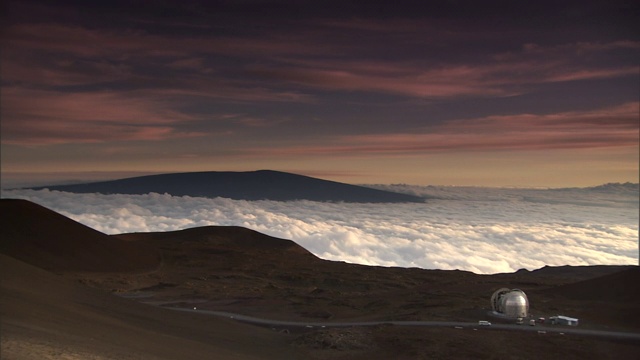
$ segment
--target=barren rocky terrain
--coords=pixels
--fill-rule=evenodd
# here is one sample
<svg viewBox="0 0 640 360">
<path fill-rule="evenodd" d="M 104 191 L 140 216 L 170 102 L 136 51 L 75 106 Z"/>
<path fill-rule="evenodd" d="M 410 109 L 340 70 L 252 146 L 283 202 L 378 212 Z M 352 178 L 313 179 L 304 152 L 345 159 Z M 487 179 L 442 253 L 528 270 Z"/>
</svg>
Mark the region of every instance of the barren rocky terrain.
<svg viewBox="0 0 640 360">
<path fill-rule="evenodd" d="M 255 358 L 344 359 L 449 359 L 453 358 L 520 359 L 550 358 L 565 359 L 635 359 L 640 351 L 640 342 L 635 340 L 491 329 L 408 327 L 389 325 L 337 328 L 263 328 L 209 315 L 173 311 L 172 307 L 225 311 L 269 319 L 315 322 L 421 320 L 476 322 L 482 318 L 496 323 L 513 322 L 490 316 L 489 299 L 494 290 L 504 287 L 524 289 L 529 298 L 533 317 L 564 315 L 580 318 L 580 328 L 640 333 L 640 307 L 638 303 L 640 271 L 636 266 L 547 267 L 533 271 L 523 270 L 508 274 L 480 275 L 469 272 L 363 266 L 319 259 L 290 240 L 278 239 L 240 227 L 204 227 L 172 232 L 105 235 L 28 201 L 2 199 L 0 226 L 2 262 L 2 359 L 14 359 L 148 359 L 251 359 Z"/>
</svg>

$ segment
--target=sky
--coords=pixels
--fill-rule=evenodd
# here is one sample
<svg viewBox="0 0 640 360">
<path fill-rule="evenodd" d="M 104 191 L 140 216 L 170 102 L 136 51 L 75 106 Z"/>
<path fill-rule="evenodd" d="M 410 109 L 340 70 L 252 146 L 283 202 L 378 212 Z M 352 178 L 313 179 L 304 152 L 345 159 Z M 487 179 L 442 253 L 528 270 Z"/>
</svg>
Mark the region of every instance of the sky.
<svg viewBox="0 0 640 360">
<path fill-rule="evenodd" d="M 171 231 L 210 225 L 243 226 L 272 236 L 292 240 L 321 258 L 368 265 L 411 267 L 452 270 L 457 269 L 486 274 L 516 271 L 523 268 L 533 270 L 548 265 L 638 265 L 638 184 L 611 184 L 594 188 L 548 189 L 494 188 L 443 186 L 380 185 L 379 188 L 428 197 L 426 203 L 380 204 L 336 203 L 307 201 L 249 201 L 218 198 L 179 197 L 166 194 L 124 195 L 78 194 L 45 190 L 4 190 L 2 196 L 26 199 L 46 207 L 104 233 Z"/>
<path fill-rule="evenodd" d="M 640 5 L 635 1 L 401 1 L 296 1 L 292 0 L 144 1 L 59 1 L 7 0 L 2 3 L 0 118 L 2 184 L 111 178 L 166 172 L 280 170 L 348 183 L 541 187 L 591 186 L 611 182 L 638 182 L 639 159 L 640 35 L 636 26 Z"/>
</svg>

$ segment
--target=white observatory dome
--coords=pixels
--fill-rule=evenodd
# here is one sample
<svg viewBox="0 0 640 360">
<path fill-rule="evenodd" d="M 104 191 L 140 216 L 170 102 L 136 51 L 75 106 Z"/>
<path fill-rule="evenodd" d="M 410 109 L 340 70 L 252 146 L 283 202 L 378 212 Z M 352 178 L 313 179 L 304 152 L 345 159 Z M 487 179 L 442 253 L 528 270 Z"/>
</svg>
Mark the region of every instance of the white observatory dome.
<svg viewBox="0 0 640 360">
<path fill-rule="evenodd" d="M 500 313 L 510 318 L 527 317 L 529 309 L 529 304 L 527 296 L 522 290 L 516 289 L 511 290 L 504 288 L 498 290 L 492 295 L 491 300 L 492 309 L 496 312 Z"/>
</svg>

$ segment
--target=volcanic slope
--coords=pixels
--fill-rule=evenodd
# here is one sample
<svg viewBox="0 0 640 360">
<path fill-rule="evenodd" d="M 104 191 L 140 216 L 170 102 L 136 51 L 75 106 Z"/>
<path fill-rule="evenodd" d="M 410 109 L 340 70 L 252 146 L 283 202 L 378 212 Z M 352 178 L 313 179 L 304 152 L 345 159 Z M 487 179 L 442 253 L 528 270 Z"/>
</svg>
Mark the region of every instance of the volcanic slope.
<svg viewBox="0 0 640 360">
<path fill-rule="evenodd" d="M 609 323 L 624 324 L 631 329 L 640 329 L 640 306 L 636 305 L 640 298 L 640 267 L 635 266 L 627 269 L 602 276 L 564 285 L 541 291 L 544 296 L 552 300 L 548 303 L 563 303 L 565 311 L 570 311 L 575 317 L 582 318 L 586 317 L 591 323 Z"/>
<path fill-rule="evenodd" d="M 53 211 L 29 201 L 16 199 L 0 199 L 0 237 L 0 252 L 39 267 L 57 271 L 142 271 L 156 268 L 160 262 L 159 252 L 153 247 L 141 243 L 129 242 L 114 238 L 88 227 Z"/>
<path fill-rule="evenodd" d="M 406 194 L 397 193 L 320 179 L 289 173 L 267 170 L 249 172 L 197 172 L 164 174 L 136 177 L 117 180 L 69 185 L 46 186 L 36 187 L 31 189 L 47 189 L 76 193 L 129 194 L 166 193 L 176 196 L 206 197 L 210 198 L 221 197 L 240 200 L 274 200 L 278 201 L 301 200 L 366 203 L 424 202 L 423 198 Z"/>
<path fill-rule="evenodd" d="M 84 285 L 71 273 L 89 277 L 110 274 L 133 278 L 154 272 L 161 263 L 156 248 L 137 242 L 128 242 L 96 231 L 43 207 L 25 200 L 0 199 L 0 297 L 1 359 L 188 359 L 268 359 L 295 358 L 286 335 L 222 319 L 178 312 L 147 305 L 117 296 L 109 292 Z"/>
<path fill-rule="evenodd" d="M 0 283 L 1 353 L 3 359 L 101 359 L 149 359 L 153 360 L 194 359 L 268 359 L 297 358 L 288 343 L 287 336 L 265 329 L 237 323 L 230 320 L 184 313 L 142 304 L 73 282 L 0 253 L 0 272 L 3 279 Z"/>
<path fill-rule="evenodd" d="M 203 227 L 170 232 L 111 235 L 100 240 L 138 244 L 161 253 L 161 263 L 151 270 L 135 271 L 117 265 L 110 271 L 52 269 L 62 277 L 24 263 L 42 261 L 23 252 L 22 262 L 6 256 L 0 257 L 2 342 L 3 358 L 36 359 L 58 358 L 131 359 L 212 359 L 288 358 L 293 359 L 419 359 L 423 358 L 476 359 L 520 358 L 577 359 L 603 358 L 634 359 L 640 350 L 638 342 L 577 336 L 543 335 L 531 332 L 497 330 L 379 326 L 367 328 L 305 328 L 301 334 L 295 329 L 260 329 L 201 314 L 179 312 L 148 304 L 235 312 L 264 318 L 328 323 L 347 320 L 454 320 L 476 322 L 480 319 L 502 322 L 489 316 L 489 296 L 500 287 L 520 288 L 528 293 L 535 316 L 574 315 L 579 309 L 600 305 L 599 299 L 582 299 L 581 291 L 600 292 L 613 285 L 621 291 L 638 283 L 637 273 L 621 273 L 634 267 L 592 267 L 570 271 L 566 268 L 545 268 L 546 277 L 535 271 L 520 271 L 511 274 L 479 275 L 467 272 L 376 267 L 321 260 L 290 240 L 273 238 L 248 229 L 236 227 Z M 3 218 L 18 205 L 26 209 L 19 217 L 0 225 L 17 227 L 11 233 L 14 239 L 28 245 L 34 238 L 29 233 L 51 234 L 51 241 L 69 237 L 84 226 L 28 203 L 0 199 Z M 581 328 L 638 330 L 633 320 L 580 312 Z M 608 314 L 639 308 L 636 300 L 624 294 L 603 309 Z M 590 279 L 594 281 L 574 290 L 570 284 Z M 597 276 L 623 274 L 602 282 Z M 56 255 L 71 261 L 61 246 Z M 115 261 L 114 257 L 105 252 L 106 258 Z M 83 246 L 74 242 L 64 246 Z"/>
</svg>

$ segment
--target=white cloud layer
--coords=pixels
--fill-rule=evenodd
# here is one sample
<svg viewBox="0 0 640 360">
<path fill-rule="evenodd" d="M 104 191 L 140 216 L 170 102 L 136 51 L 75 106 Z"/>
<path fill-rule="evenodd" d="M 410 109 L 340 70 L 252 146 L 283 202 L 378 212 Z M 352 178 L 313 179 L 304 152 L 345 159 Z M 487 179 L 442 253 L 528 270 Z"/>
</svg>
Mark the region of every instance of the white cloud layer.
<svg viewBox="0 0 640 360">
<path fill-rule="evenodd" d="M 421 195 L 429 198 L 425 204 L 353 204 L 304 201 L 281 202 L 271 201 L 241 201 L 219 198 L 215 199 L 171 196 L 166 194 L 126 195 L 76 194 L 44 190 L 3 190 L 2 197 L 26 199 L 51 209 L 104 233 L 167 231 L 210 225 L 230 225 L 243 226 L 269 235 L 293 240 L 321 258 L 373 265 L 467 270 L 479 273 L 511 272 L 521 268 L 534 269 L 547 265 L 638 264 L 638 186 L 609 186 L 586 189 L 554 189 L 548 190 L 388 185 L 375 187 Z"/>
</svg>

